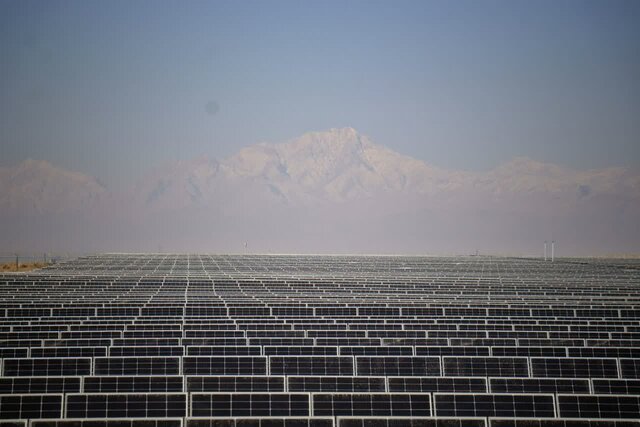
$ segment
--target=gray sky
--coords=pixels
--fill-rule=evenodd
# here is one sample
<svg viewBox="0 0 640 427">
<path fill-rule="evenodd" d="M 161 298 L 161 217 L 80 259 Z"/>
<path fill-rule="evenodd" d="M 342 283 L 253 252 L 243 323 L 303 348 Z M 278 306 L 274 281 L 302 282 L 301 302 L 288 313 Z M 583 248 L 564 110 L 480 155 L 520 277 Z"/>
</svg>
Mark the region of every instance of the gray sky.
<svg viewBox="0 0 640 427">
<path fill-rule="evenodd" d="M 436 165 L 460 169 L 487 169 L 518 155 L 583 168 L 623 165 L 640 167 L 640 2 L 636 1 L 389 1 L 301 2 L 297 1 L 215 2 L 46 1 L 4 0 L 0 6 L 0 165 L 12 165 L 27 158 L 44 159 L 58 165 L 94 175 L 111 187 L 121 187 L 154 165 L 204 154 L 224 159 L 244 146 L 261 141 L 279 142 L 312 130 L 351 126 L 381 144 Z"/>
</svg>

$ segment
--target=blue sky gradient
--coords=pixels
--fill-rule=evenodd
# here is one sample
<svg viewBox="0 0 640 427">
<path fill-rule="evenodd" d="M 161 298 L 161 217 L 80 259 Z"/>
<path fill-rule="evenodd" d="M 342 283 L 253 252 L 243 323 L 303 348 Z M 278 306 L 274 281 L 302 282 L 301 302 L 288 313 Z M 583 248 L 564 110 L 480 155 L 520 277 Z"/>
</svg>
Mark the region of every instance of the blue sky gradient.
<svg viewBox="0 0 640 427">
<path fill-rule="evenodd" d="M 173 160 L 202 155 L 223 158 L 254 142 L 280 142 L 312 130 L 350 126 L 392 149 L 446 168 L 486 170 L 519 155 L 581 168 L 616 166 L 640 167 L 640 6 L 638 1 L 367 1 L 311 2 L 289 1 L 188 1 L 3 1 L 0 5 L 0 166 L 12 165 L 27 158 L 46 159 L 57 165 L 95 175 L 110 187 L 122 187 L 152 167 Z"/>
</svg>

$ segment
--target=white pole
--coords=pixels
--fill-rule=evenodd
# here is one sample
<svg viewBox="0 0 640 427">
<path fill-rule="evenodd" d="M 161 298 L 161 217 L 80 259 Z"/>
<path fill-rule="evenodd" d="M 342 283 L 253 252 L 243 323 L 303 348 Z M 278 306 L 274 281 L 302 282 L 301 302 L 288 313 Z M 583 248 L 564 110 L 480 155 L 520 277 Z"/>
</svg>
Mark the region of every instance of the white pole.
<svg viewBox="0 0 640 427">
<path fill-rule="evenodd" d="M 554 253 L 555 245 L 555 241 L 552 241 L 551 244 L 551 260 L 553 263 L 554 259 Z"/>
<path fill-rule="evenodd" d="M 547 241 L 544 241 L 544 261 L 547 261 Z"/>
</svg>

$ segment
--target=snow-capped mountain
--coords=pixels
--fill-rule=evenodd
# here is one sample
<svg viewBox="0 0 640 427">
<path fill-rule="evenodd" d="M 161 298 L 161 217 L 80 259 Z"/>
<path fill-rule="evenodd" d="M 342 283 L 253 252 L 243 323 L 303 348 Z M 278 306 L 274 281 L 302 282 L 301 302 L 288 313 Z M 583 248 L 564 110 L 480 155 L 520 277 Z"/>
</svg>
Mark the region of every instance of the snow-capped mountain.
<svg viewBox="0 0 640 427">
<path fill-rule="evenodd" d="M 246 148 L 223 163 L 224 170 L 231 176 L 241 176 L 257 178 L 276 186 L 279 191 L 291 198 L 308 197 L 338 201 L 367 197 L 390 192 L 406 192 L 429 193 L 438 188 L 460 184 L 451 180 L 452 176 L 444 171 L 412 158 L 397 153 L 374 143 L 351 128 L 345 128 L 319 132 L 310 132 L 296 139 L 280 144 L 260 144 Z"/>
<path fill-rule="evenodd" d="M 481 251 L 531 253 L 539 241 L 553 239 L 564 242 L 567 253 L 580 254 L 623 252 L 640 252 L 640 174 L 623 167 L 581 171 L 519 157 L 488 172 L 473 172 L 442 169 L 379 145 L 350 128 L 307 133 L 284 143 L 250 145 L 224 161 L 204 157 L 178 162 L 153 170 L 124 193 L 110 193 L 93 178 L 54 167 L 47 162 L 27 161 L 15 167 L 0 168 L 0 232 L 9 237 L 6 250 L 14 250 L 15 245 L 40 245 L 44 234 L 49 236 L 50 245 L 63 241 L 74 250 L 136 250 L 241 251 L 243 241 L 250 241 L 252 251 L 273 252 L 445 252 L 452 253 Z"/>
<path fill-rule="evenodd" d="M 171 206 L 182 206 L 186 203 L 200 203 L 217 198 L 222 187 L 253 186 L 254 192 L 258 187 L 288 203 L 339 202 L 393 194 L 435 195 L 454 192 L 478 192 L 491 195 L 519 195 L 531 193 L 572 194 L 582 197 L 605 193 L 635 197 L 640 196 L 640 175 L 635 175 L 624 168 L 578 171 L 557 165 L 539 162 L 525 158 L 518 158 L 487 172 L 473 172 L 446 170 L 398 153 L 371 141 L 351 128 L 311 132 L 290 141 L 278 144 L 260 143 L 243 149 L 234 156 L 219 162 L 202 157 L 189 162 L 180 162 L 148 177 L 139 188 L 138 199 L 157 204 L 162 198 L 172 199 Z"/>
</svg>

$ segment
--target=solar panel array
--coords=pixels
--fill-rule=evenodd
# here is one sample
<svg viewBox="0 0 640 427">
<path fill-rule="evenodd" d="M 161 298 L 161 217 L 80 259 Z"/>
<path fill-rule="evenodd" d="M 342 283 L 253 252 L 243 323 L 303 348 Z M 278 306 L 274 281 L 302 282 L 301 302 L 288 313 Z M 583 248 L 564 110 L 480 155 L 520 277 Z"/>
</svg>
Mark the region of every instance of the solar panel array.
<svg viewBox="0 0 640 427">
<path fill-rule="evenodd" d="M 565 260 L 553 263 L 532 259 L 481 257 L 436 258 L 388 256 L 131 255 L 117 254 L 84 257 L 26 274 L 0 274 L 0 426 L 205 427 L 471 427 L 640 426 L 640 263 L 624 261 Z"/>
</svg>

